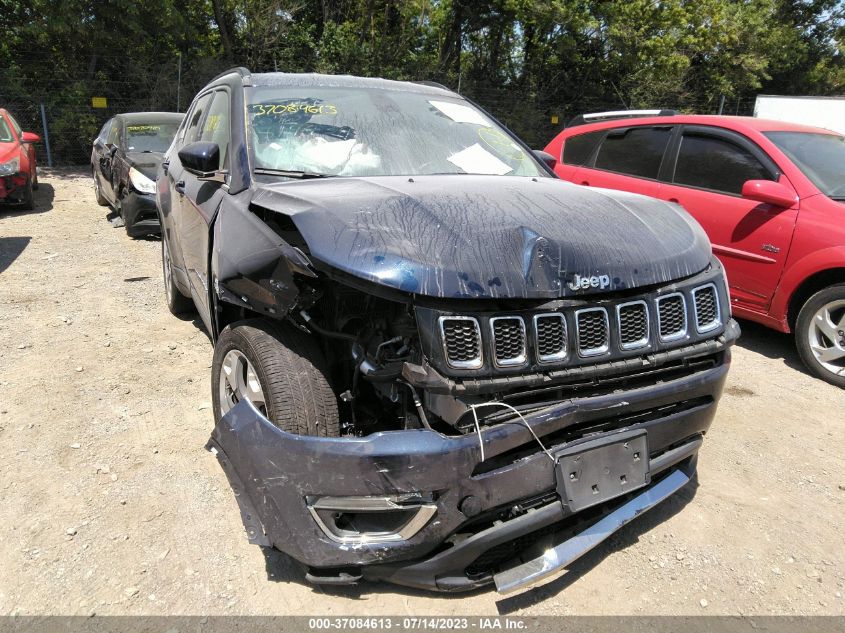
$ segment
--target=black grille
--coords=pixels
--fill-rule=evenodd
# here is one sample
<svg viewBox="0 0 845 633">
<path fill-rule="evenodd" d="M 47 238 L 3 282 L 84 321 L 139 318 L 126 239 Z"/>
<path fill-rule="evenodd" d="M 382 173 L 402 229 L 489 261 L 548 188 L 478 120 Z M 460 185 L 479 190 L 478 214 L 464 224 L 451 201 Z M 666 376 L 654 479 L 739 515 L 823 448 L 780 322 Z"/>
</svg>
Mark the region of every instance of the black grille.
<svg viewBox="0 0 845 633">
<path fill-rule="evenodd" d="M 658 300 L 659 320 L 659 329 L 661 338 L 666 339 L 682 336 L 686 329 L 686 317 L 683 297 L 679 295 L 672 295 Z"/>
<path fill-rule="evenodd" d="M 525 329 L 521 318 L 514 317 L 492 319 L 492 326 L 496 361 L 500 364 L 517 364 L 525 361 Z"/>
<path fill-rule="evenodd" d="M 441 323 L 448 362 L 453 363 L 480 364 L 480 335 L 477 323 L 474 319 L 466 319 L 444 318 Z"/>
<path fill-rule="evenodd" d="M 541 361 L 558 359 L 564 357 L 567 351 L 566 328 L 566 324 L 563 315 L 550 315 L 537 316 L 535 323 L 537 339 L 537 353 Z"/>
<path fill-rule="evenodd" d="M 718 325 L 719 317 L 717 299 L 714 286 L 705 286 L 694 291 L 694 295 L 697 327 L 700 331 L 710 329 Z"/>
<path fill-rule="evenodd" d="M 646 307 L 644 303 L 634 303 L 625 305 L 619 307 L 618 313 L 619 321 L 619 332 L 620 342 L 623 347 L 641 345 L 648 341 L 648 319 Z"/>
<path fill-rule="evenodd" d="M 578 348 L 579 352 L 583 355 L 597 354 L 605 351 L 609 344 L 609 336 L 606 311 L 603 309 L 581 310 L 577 315 L 577 326 Z"/>
</svg>

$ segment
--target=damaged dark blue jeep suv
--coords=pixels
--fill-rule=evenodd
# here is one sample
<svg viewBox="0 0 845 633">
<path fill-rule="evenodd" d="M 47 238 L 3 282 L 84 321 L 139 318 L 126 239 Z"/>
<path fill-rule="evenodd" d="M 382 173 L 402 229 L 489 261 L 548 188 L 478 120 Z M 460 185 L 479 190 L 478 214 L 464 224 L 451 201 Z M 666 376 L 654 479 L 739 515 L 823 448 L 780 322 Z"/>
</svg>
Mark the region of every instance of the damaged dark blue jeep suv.
<svg viewBox="0 0 845 633">
<path fill-rule="evenodd" d="M 212 379 L 215 426 L 209 444 L 233 486 L 250 541 L 277 548 L 303 564 L 308 581 L 332 585 L 373 579 L 440 591 L 466 590 L 492 583 L 505 594 L 545 581 L 638 515 L 682 488 L 694 476 L 697 453 L 714 416 L 739 330 L 730 313 L 724 274 L 702 229 L 677 206 L 633 194 L 580 187 L 555 178 L 549 156 L 533 152 L 484 111 L 443 86 L 337 76 L 251 73 L 237 68 L 216 78 L 196 96 L 160 169 L 157 187 L 167 301 L 174 314 L 196 309 L 215 342 Z"/>
</svg>

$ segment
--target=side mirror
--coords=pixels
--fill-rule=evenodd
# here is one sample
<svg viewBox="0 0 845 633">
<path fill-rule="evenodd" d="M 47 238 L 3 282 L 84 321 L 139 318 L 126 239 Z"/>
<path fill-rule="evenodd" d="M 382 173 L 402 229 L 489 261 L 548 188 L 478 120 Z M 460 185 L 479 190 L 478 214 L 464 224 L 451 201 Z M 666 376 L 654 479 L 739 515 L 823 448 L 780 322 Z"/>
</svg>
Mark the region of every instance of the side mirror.
<svg viewBox="0 0 845 633">
<path fill-rule="evenodd" d="M 22 143 L 35 143 L 41 141 L 41 137 L 35 133 L 27 132 L 23 132 L 21 139 Z"/>
<path fill-rule="evenodd" d="M 798 203 L 799 199 L 796 193 L 788 187 L 780 183 L 767 180 L 749 180 L 744 183 L 742 189 L 742 196 L 748 199 L 769 204 L 779 208 L 785 209 L 793 206 Z"/>
<path fill-rule="evenodd" d="M 542 150 L 533 150 L 534 155 L 551 169 L 554 169 L 557 164 L 557 159 L 550 154 Z"/>
<path fill-rule="evenodd" d="M 213 180 L 222 182 L 222 174 L 220 171 L 220 149 L 217 143 L 198 141 L 185 146 L 178 152 L 178 156 L 183 167 L 189 172 L 197 176 L 202 180 Z"/>
</svg>

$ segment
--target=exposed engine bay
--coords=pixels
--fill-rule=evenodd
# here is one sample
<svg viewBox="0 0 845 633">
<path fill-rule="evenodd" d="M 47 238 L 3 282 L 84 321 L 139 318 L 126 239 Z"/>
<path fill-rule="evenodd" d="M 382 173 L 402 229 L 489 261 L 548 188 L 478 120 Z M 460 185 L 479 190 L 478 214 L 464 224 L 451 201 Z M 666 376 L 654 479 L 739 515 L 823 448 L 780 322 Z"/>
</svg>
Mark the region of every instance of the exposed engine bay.
<svg viewBox="0 0 845 633">
<path fill-rule="evenodd" d="M 575 395 L 599 395 L 686 375 L 717 363 L 705 341 L 725 322 L 717 307 L 725 302 L 720 269 L 711 267 L 686 281 L 662 287 L 641 289 L 598 300 L 476 299 L 454 300 L 422 297 L 374 284 L 312 261 L 309 246 L 290 217 L 252 204 L 251 212 L 291 247 L 309 274 L 284 269 L 286 280 L 260 279 L 256 283 L 267 288 L 296 287 L 295 301 L 281 318 L 319 341 L 338 403 L 342 436 L 364 436 L 379 431 L 429 429 L 451 436 L 477 432 L 480 427 L 518 418 Z M 664 351 L 659 363 L 649 356 Z M 690 323 L 693 314 L 699 315 L 699 322 Z M 272 268 L 275 275 L 283 265 Z M 244 315 L 230 315 L 232 321 Z"/>
</svg>

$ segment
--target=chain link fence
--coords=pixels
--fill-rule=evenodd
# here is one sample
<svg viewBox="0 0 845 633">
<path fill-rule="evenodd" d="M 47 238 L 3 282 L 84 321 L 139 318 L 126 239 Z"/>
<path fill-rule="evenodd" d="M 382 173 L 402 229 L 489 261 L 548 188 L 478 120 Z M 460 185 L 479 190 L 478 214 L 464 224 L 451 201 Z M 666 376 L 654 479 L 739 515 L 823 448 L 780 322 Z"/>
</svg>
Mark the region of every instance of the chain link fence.
<svg viewBox="0 0 845 633">
<path fill-rule="evenodd" d="M 25 130 L 41 134 L 43 142 L 36 145 L 39 164 L 48 165 L 47 142 L 49 138 L 50 158 L 54 166 L 86 165 L 89 161 L 92 141 L 107 120 L 117 113 L 141 111 L 185 111 L 196 93 L 208 80 L 228 67 L 225 63 L 211 59 L 184 65 L 180 73 L 175 61 L 172 68 L 161 68 L 142 77 L 129 77 L 119 80 L 105 80 L 95 77 L 52 79 L 46 86 L 36 77 L 13 76 L 7 71 L 0 71 L 0 106 L 9 110 Z M 574 117 L 581 113 L 626 109 L 621 102 L 584 100 L 568 103 L 559 103 L 529 95 L 515 88 L 475 85 L 464 82 L 460 91 L 495 116 L 534 148 L 542 148 Z M 654 108 L 674 109 L 688 113 L 718 114 L 720 99 L 716 96 L 705 102 L 655 103 Z M 723 115 L 752 115 L 755 99 L 754 95 L 735 99 L 726 99 L 723 105 Z"/>
</svg>

